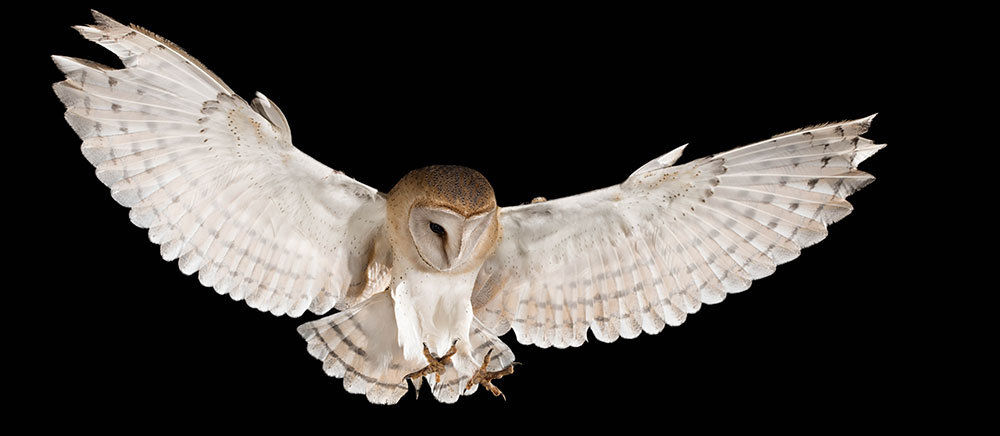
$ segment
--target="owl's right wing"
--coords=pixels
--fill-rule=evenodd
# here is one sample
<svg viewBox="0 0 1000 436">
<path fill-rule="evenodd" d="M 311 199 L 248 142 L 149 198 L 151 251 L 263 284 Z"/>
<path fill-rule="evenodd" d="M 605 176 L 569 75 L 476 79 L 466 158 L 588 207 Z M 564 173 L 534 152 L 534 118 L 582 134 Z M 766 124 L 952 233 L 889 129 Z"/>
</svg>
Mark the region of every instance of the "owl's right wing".
<svg viewBox="0 0 1000 436">
<path fill-rule="evenodd" d="M 576 196 L 501 209 L 502 241 L 481 270 L 472 299 L 475 315 L 498 336 L 513 328 L 520 343 L 562 347 L 582 345 L 590 328 L 601 341 L 659 332 L 666 325 L 678 325 L 705 303 L 718 303 L 729 293 L 747 290 L 751 281 L 771 274 L 778 265 L 798 257 L 801 250 L 825 238 L 827 225 L 849 214 L 853 207 L 844 199 L 873 180 L 872 176 L 857 169 L 857 165 L 883 147 L 859 136 L 866 131 L 873 117 L 805 129 L 676 166 L 683 146 L 641 167 L 622 184 Z"/>
<path fill-rule="evenodd" d="M 333 307 L 346 308 L 383 284 L 386 274 L 377 234 L 385 219 L 384 197 L 374 189 L 316 161 L 292 146 L 288 125 L 279 109 L 261 94 L 249 105 L 202 65 L 173 44 L 141 28 L 121 24 L 95 11 L 96 25 L 75 27 L 83 36 L 114 52 L 126 66 L 118 70 L 85 60 L 53 55 L 53 60 L 68 79 L 54 85 L 55 92 L 67 107 L 66 119 L 82 140 L 83 155 L 96 167 L 99 179 L 111 189 L 114 200 L 132 209 L 129 216 L 135 225 L 149 229 L 150 240 L 161 245 L 161 255 L 168 261 L 176 259 L 185 275 L 198 271 L 201 283 L 261 310 L 298 317 L 307 309 L 321 314 Z"/>
</svg>

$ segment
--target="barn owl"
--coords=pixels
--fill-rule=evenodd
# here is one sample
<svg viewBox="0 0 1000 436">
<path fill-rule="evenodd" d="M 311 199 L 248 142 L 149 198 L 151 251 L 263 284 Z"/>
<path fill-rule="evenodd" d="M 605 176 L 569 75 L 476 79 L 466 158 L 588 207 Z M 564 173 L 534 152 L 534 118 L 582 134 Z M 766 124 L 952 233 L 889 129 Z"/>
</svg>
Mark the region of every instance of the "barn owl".
<svg viewBox="0 0 1000 436">
<path fill-rule="evenodd" d="M 558 348 L 582 345 L 589 330 L 598 340 L 609 342 L 678 325 L 704 304 L 718 303 L 729 293 L 742 291 L 827 235 L 827 227 L 853 210 L 845 198 L 874 180 L 856 166 L 885 146 L 861 137 L 874 117 L 810 127 L 678 165 L 684 145 L 651 161 L 614 186 L 569 197 L 500 208 L 488 179 L 475 170 L 459 166 L 434 166 L 411 171 L 385 194 L 317 161 L 293 147 L 288 122 L 275 104 L 260 93 L 248 104 L 199 62 L 174 45 L 142 28 L 123 25 L 95 11 L 96 24 L 75 27 L 83 36 L 114 52 L 125 66 L 118 69 L 71 57 L 52 56 L 66 78 L 53 88 L 66 107 L 67 121 L 83 141 L 82 152 L 117 202 L 131 209 L 129 216 L 185 275 L 197 272 L 201 284 L 274 315 L 332 314 L 298 327 L 310 354 L 323 362 L 325 373 L 342 379 L 348 392 L 363 394 L 373 403 L 395 404 L 413 385 L 418 393 L 426 381 L 435 399 L 451 403 L 481 387 L 502 396 L 494 381 L 515 371 L 514 354 L 498 337 L 513 329 L 519 343 Z"/>
</svg>

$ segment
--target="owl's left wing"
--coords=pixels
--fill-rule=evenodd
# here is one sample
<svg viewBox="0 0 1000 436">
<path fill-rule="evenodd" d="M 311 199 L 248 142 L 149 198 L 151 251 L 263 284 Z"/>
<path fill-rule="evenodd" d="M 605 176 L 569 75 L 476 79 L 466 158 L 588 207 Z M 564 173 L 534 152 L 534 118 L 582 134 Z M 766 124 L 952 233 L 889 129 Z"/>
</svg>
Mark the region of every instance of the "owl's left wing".
<svg viewBox="0 0 1000 436">
<path fill-rule="evenodd" d="M 747 289 L 753 280 L 772 274 L 776 266 L 798 257 L 801 249 L 821 241 L 827 234 L 826 226 L 846 216 L 853 209 L 845 198 L 874 180 L 872 176 L 857 169 L 857 165 L 883 147 L 859 136 L 866 131 L 873 117 L 805 129 L 673 167 L 684 147 L 672 151 L 638 169 L 623 184 L 562 199 L 501 209 L 502 240 L 479 274 L 472 300 L 476 316 L 499 336 L 513 328 L 520 343 L 562 347 L 582 345 L 589 327 L 598 339 L 607 342 L 662 330 L 665 325 L 678 325 L 703 304 L 721 302 L 726 294 Z"/>
</svg>

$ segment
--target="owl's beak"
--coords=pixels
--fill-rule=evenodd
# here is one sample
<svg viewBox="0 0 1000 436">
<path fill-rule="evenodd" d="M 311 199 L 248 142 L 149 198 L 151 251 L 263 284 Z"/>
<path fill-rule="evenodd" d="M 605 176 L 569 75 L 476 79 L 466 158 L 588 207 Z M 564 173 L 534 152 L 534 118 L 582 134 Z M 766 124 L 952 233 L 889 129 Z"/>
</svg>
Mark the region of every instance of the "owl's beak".
<svg viewBox="0 0 1000 436">
<path fill-rule="evenodd" d="M 462 263 L 463 257 L 463 246 L 465 242 L 464 233 L 468 225 L 462 226 L 463 236 L 453 235 L 448 235 L 444 241 L 445 265 L 445 271 L 450 270 Z"/>
<path fill-rule="evenodd" d="M 472 216 L 466 219 L 461 225 L 459 231 L 460 235 L 449 235 L 444 242 L 444 249 L 446 265 L 444 271 L 451 270 L 459 266 L 464 264 L 474 256 L 483 237 L 488 231 L 496 213 L 496 208 L 492 211 Z"/>
</svg>

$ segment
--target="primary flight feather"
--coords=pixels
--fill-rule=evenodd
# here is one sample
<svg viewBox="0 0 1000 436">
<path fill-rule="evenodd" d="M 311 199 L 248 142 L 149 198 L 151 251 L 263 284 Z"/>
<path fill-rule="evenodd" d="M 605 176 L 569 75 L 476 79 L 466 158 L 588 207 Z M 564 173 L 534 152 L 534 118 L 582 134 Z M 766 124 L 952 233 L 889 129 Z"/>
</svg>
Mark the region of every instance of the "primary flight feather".
<svg viewBox="0 0 1000 436">
<path fill-rule="evenodd" d="M 856 166 L 885 146 L 860 137 L 874 117 L 807 128 L 677 166 L 683 146 L 646 164 L 618 185 L 580 195 L 506 208 L 497 207 L 492 185 L 477 171 L 459 166 L 433 166 L 408 172 L 389 193 L 382 193 L 310 158 L 292 145 L 288 122 L 275 104 L 260 94 L 248 104 L 201 64 L 178 47 L 142 28 L 123 25 L 95 11 L 96 24 L 75 27 L 83 36 L 113 51 L 125 65 L 120 70 L 77 58 L 52 56 L 67 79 L 53 86 L 67 108 L 66 119 L 83 141 L 82 150 L 118 203 L 131 208 L 130 217 L 186 275 L 196 272 L 202 284 L 274 315 L 339 312 L 298 327 L 309 349 L 330 375 L 343 378 L 345 388 L 376 403 L 395 403 L 407 392 L 409 379 L 418 390 L 425 379 L 438 401 L 453 402 L 481 385 L 495 395 L 503 395 L 492 382 L 515 371 L 513 352 L 497 337 L 513 329 L 520 343 L 561 347 L 582 345 L 589 329 L 602 342 L 662 331 L 665 325 L 679 325 L 703 303 L 718 303 L 729 293 L 742 291 L 826 236 L 827 226 L 852 212 L 846 197 L 874 180 Z"/>
</svg>

